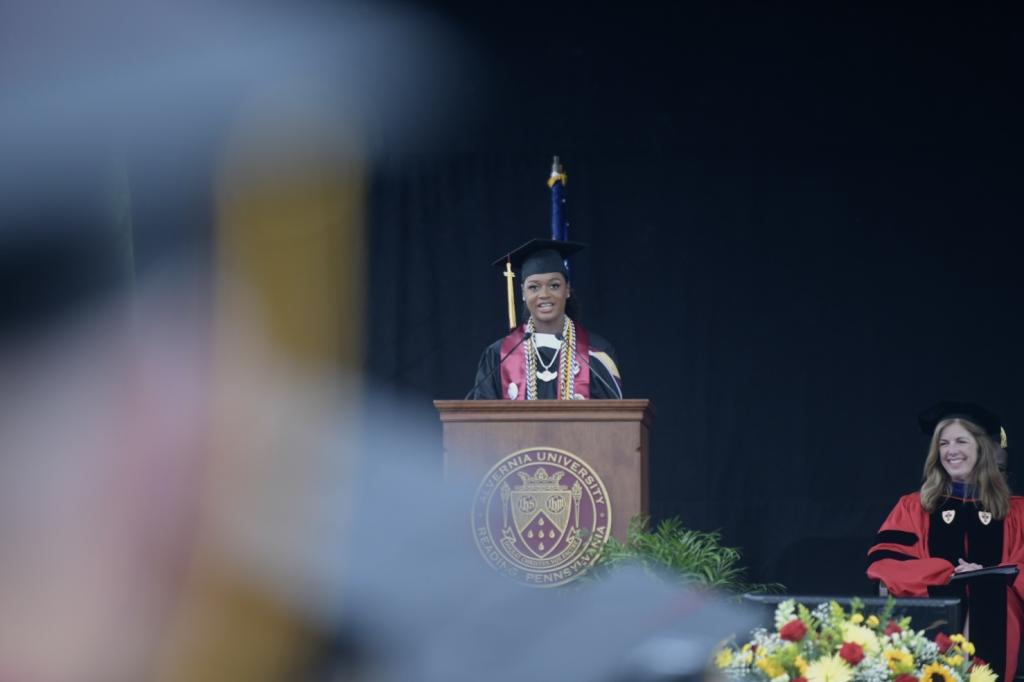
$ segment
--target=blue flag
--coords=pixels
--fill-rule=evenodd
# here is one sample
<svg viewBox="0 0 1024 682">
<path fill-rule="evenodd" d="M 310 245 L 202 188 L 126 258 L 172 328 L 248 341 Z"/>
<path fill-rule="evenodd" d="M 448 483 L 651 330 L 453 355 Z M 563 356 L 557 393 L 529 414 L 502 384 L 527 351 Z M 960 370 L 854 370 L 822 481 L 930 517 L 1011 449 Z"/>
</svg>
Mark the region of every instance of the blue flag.
<svg viewBox="0 0 1024 682">
<path fill-rule="evenodd" d="M 564 172 L 558 156 L 554 156 L 550 177 L 547 184 L 551 190 L 551 229 L 552 239 L 566 242 L 569 238 L 566 211 L 565 186 L 567 182 L 567 176 Z M 570 267 L 567 259 L 565 264 L 567 271 Z"/>
</svg>

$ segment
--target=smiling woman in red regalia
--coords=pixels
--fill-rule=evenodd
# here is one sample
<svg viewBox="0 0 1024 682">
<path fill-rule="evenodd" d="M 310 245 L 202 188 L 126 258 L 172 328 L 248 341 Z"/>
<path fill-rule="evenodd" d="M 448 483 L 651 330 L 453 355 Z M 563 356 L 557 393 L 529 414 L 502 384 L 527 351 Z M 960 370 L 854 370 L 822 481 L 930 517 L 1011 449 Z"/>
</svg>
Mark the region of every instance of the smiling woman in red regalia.
<svg viewBox="0 0 1024 682">
<path fill-rule="evenodd" d="M 977 648 L 977 655 L 991 664 L 992 669 L 1009 680 L 1016 669 L 1021 630 L 1024 573 L 1007 583 L 1006 575 L 970 576 L 980 568 L 1012 564 L 1024 569 L 1024 498 L 1014 497 L 996 463 L 997 439 L 1005 439 L 996 416 L 978 405 L 967 403 L 940 403 L 921 416 L 921 426 L 932 437 L 924 468 L 924 483 L 919 491 L 903 496 L 883 524 L 869 555 L 868 577 L 883 582 L 891 595 L 899 597 L 960 597 L 965 605 L 965 633 Z M 963 574 L 964 580 L 950 581 L 956 574 Z"/>
<path fill-rule="evenodd" d="M 605 339 L 586 330 L 566 313 L 573 294 L 564 260 L 584 246 L 574 242 L 534 239 L 495 263 L 504 267 L 511 283 L 512 267 L 520 270 L 521 284 L 520 295 L 529 313 L 526 323 L 515 327 L 508 335 L 492 344 L 484 351 L 479 364 L 473 398 L 508 400 L 622 398 L 621 382 L 613 348 Z M 513 287 L 509 283 L 510 317 L 514 315 Z"/>
</svg>

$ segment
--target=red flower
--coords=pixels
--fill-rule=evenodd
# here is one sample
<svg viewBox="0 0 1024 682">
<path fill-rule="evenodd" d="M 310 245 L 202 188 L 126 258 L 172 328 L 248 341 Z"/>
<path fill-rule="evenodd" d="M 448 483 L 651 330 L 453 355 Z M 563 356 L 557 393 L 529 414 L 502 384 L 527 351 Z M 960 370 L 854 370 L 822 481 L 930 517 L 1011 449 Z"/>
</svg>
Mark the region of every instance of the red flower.
<svg viewBox="0 0 1024 682">
<path fill-rule="evenodd" d="M 938 648 L 941 653 L 945 653 L 953 644 L 952 640 L 944 633 L 941 632 L 936 635 L 935 640 L 936 645 L 937 644 Z"/>
<path fill-rule="evenodd" d="M 793 679 L 792 682 L 807 682 L 806 678 L 802 676 Z"/>
<path fill-rule="evenodd" d="M 807 628 L 801 620 L 797 619 L 793 619 L 782 627 L 779 632 L 781 639 L 796 642 L 803 639 L 807 632 Z"/>
<path fill-rule="evenodd" d="M 912 675 L 908 674 L 900 674 L 895 678 L 894 682 L 919 682 L 918 678 Z"/>
<path fill-rule="evenodd" d="M 970 669 L 972 670 L 977 667 L 988 665 L 988 663 L 983 659 L 979 657 L 975 656 L 972 660 L 973 661 Z"/>
<path fill-rule="evenodd" d="M 890 621 L 885 630 L 885 635 L 890 635 L 902 632 L 902 628 L 894 621 Z"/>
<path fill-rule="evenodd" d="M 840 657 L 847 661 L 851 666 L 855 666 L 864 659 L 864 651 L 861 645 L 851 642 L 844 643 L 839 652 Z"/>
</svg>

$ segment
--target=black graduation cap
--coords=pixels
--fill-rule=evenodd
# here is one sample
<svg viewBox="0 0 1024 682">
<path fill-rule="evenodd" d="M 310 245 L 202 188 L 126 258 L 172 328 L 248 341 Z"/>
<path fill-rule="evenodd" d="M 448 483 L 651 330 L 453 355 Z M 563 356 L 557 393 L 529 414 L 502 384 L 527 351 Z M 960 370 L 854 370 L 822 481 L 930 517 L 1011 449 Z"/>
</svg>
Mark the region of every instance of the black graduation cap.
<svg viewBox="0 0 1024 682">
<path fill-rule="evenodd" d="M 970 421 L 984 429 L 998 444 L 1001 439 L 1001 427 L 1000 418 L 994 413 L 980 405 L 970 402 L 941 401 L 930 407 L 921 413 L 918 418 L 920 427 L 925 434 L 931 436 L 939 422 L 948 418 L 961 418 Z"/>
<path fill-rule="evenodd" d="M 586 244 L 570 241 L 562 241 L 547 239 L 532 239 L 495 261 L 493 265 L 500 268 L 504 268 L 506 263 L 511 263 L 513 269 L 520 270 L 523 281 L 533 274 L 553 272 L 560 272 L 568 277 L 564 262 L 569 256 L 586 248 Z"/>
</svg>

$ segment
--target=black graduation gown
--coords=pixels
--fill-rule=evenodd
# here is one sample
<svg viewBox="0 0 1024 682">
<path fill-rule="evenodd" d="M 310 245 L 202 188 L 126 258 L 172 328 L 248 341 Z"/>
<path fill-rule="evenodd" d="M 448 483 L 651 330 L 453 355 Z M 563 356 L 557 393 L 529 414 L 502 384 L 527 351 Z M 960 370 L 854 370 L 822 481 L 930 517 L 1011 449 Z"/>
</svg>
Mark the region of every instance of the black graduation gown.
<svg viewBox="0 0 1024 682">
<path fill-rule="evenodd" d="M 613 347 L 606 339 L 588 330 L 590 347 L 588 361 L 590 365 L 591 377 L 589 384 L 591 399 L 620 399 L 621 379 L 618 374 L 618 362 Z M 509 399 L 504 393 L 501 383 L 501 369 L 498 365 L 501 359 L 501 347 L 504 339 L 499 339 L 485 349 L 479 362 L 475 383 L 479 385 L 472 397 L 474 399 Z M 538 379 L 537 388 L 539 399 L 557 399 L 557 378 L 546 382 Z M 555 350 L 541 347 L 540 352 L 545 361 L 550 361 Z"/>
</svg>

